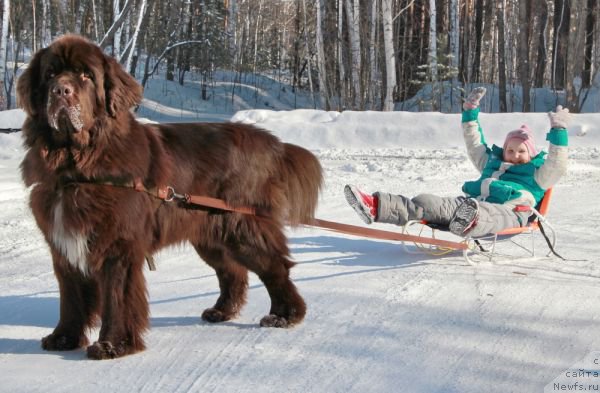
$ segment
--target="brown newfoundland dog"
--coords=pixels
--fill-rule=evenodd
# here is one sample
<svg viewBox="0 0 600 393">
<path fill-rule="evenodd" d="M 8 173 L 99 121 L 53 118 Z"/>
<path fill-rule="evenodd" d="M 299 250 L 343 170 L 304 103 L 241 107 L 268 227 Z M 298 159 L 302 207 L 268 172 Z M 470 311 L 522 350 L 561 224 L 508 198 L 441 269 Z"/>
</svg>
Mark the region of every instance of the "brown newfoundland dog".
<svg viewBox="0 0 600 393">
<path fill-rule="evenodd" d="M 60 291 L 60 320 L 52 333 L 41 340 L 45 350 L 69 350 L 88 345 L 86 332 L 100 321 L 101 325 L 98 341 L 87 347 L 87 356 L 94 359 L 114 358 L 144 350 L 143 334 L 149 325 L 149 309 L 144 274 L 144 261 L 162 247 L 189 241 L 202 259 L 215 269 L 221 293 L 214 306 L 203 311 L 202 318 L 210 322 L 222 322 L 236 317 L 246 300 L 249 270 L 257 274 L 264 284 L 271 299 L 270 311 L 260 322 L 260 326 L 287 327 L 302 322 L 307 308 L 288 274 L 292 265 L 283 226 L 309 222 L 313 217 L 322 180 L 322 170 L 316 157 L 303 148 L 282 142 L 266 131 L 243 124 L 178 124 L 144 125 L 137 122 L 129 110 L 142 99 L 142 87 L 112 58 L 105 55 L 99 47 L 80 37 L 68 35 L 36 53 L 17 85 L 18 100 L 28 116 L 23 126 L 24 144 L 28 150 L 21 166 L 24 183 L 31 188 L 30 205 L 36 220 L 49 246 Z M 194 205 L 180 199 L 171 202 L 162 193 L 167 191 L 219 198 L 232 207 L 249 207 L 260 211 L 259 216 Z"/>
</svg>

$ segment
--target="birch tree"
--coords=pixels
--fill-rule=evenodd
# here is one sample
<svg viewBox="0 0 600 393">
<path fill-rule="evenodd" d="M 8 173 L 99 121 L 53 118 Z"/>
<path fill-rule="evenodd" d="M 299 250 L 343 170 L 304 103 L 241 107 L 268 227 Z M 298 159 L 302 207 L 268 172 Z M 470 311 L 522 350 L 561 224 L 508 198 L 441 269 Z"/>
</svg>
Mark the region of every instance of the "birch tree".
<svg viewBox="0 0 600 393">
<path fill-rule="evenodd" d="M 378 8 L 379 0 L 373 0 L 371 6 L 371 20 L 369 44 L 369 57 L 368 64 L 370 65 L 369 74 L 369 83 L 367 85 L 368 98 L 367 100 L 369 109 L 374 109 L 376 106 L 376 95 L 379 89 L 377 88 L 380 84 L 381 77 L 378 71 L 379 64 L 377 54 L 379 31 L 379 10 Z"/>
<path fill-rule="evenodd" d="M 115 35 L 121 30 L 122 25 L 126 19 L 126 18 L 133 3 L 133 0 L 126 0 L 126 1 L 120 13 L 113 18 L 113 22 L 109 29 L 107 30 L 102 39 L 99 43 L 100 47 L 105 48 L 112 42 L 114 43 L 115 39 Z"/>
<path fill-rule="evenodd" d="M 589 88 L 593 82 L 593 69 L 594 61 L 593 63 L 594 51 L 594 32 L 597 27 L 596 26 L 597 13 L 595 9 L 597 5 L 597 0 L 587 0 L 587 12 L 585 24 L 586 25 L 585 34 L 585 48 L 583 74 L 583 87 Z"/>
<path fill-rule="evenodd" d="M 572 112 L 580 112 L 580 97 L 582 85 L 582 78 L 584 62 L 583 61 L 585 53 L 585 22 L 587 14 L 586 9 L 586 4 L 582 1 L 571 2 L 570 15 L 570 26 L 579 26 L 583 28 L 569 29 L 568 48 L 568 59 L 566 69 L 566 73 L 565 84 L 567 104 Z"/>
<path fill-rule="evenodd" d="M 507 112 L 506 72 L 505 59 L 505 0 L 498 0 L 497 8 L 498 46 L 498 70 L 499 92 L 499 106 L 500 112 Z"/>
<path fill-rule="evenodd" d="M 436 110 L 436 102 L 435 91 L 437 91 L 437 78 L 438 74 L 437 53 L 437 28 L 436 21 L 437 17 L 436 8 L 436 4 L 435 0 L 430 0 L 429 3 L 429 53 L 428 57 L 430 68 L 432 88 L 432 101 L 433 109 Z"/>
<path fill-rule="evenodd" d="M 449 9 L 450 24 L 449 41 L 450 65 L 453 74 L 452 78 L 451 101 L 454 96 L 454 92 L 458 82 L 457 72 L 459 65 L 459 28 L 460 30 L 459 21 L 459 9 L 458 0 L 450 0 Z M 451 106 L 452 108 L 452 101 Z"/>
<path fill-rule="evenodd" d="M 546 32 L 548 24 L 548 4 L 546 0 L 541 0 L 538 5 L 539 24 L 540 24 L 538 39 L 537 60 L 536 70 L 534 76 L 534 87 L 543 87 L 544 81 L 544 77 L 547 61 L 547 45 Z"/>
<path fill-rule="evenodd" d="M 552 88 L 556 90 L 565 88 L 565 63 L 567 56 L 567 50 L 569 23 L 569 9 L 568 0 L 555 0 L 554 11 L 554 34 L 552 72 Z"/>
<path fill-rule="evenodd" d="M 316 14 L 316 38 L 317 58 L 317 62 L 319 82 L 319 87 L 321 102 L 321 107 L 330 110 L 329 93 L 327 83 L 327 73 L 325 53 L 323 39 L 323 25 L 322 16 L 325 0 L 315 0 Z"/>
<path fill-rule="evenodd" d="M 382 5 L 381 9 L 384 40 L 385 63 L 386 75 L 386 88 L 383 109 L 385 111 L 394 111 L 394 92 L 396 85 L 396 53 L 394 48 L 393 31 L 392 6 L 392 0 L 382 0 Z"/>
<path fill-rule="evenodd" d="M 237 34 L 236 36 L 237 28 L 237 0 L 226 0 L 227 4 L 226 4 L 228 11 L 228 16 L 226 20 L 227 25 L 226 28 L 229 38 L 229 46 L 231 53 L 235 53 L 237 50 Z"/>
<path fill-rule="evenodd" d="M 338 41 L 337 50 L 337 61 L 339 73 L 339 85 L 338 87 L 339 101 L 343 106 L 343 97 L 345 97 L 344 91 L 345 87 L 346 72 L 343 53 L 344 53 L 343 38 L 343 0 L 338 0 L 338 6 L 337 43 Z"/>
<path fill-rule="evenodd" d="M 85 15 L 85 13 L 87 2 L 80 0 L 78 9 L 75 15 L 75 21 L 74 32 L 78 34 L 82 34 L 82 21 Z"/>
<path fill-rule="evenodd" d="M 42 32 L 41 39 L 41 47 L 46 47 L 50 44 L 52 39 L 51 24 L 51 11 L 50 0 L 42 0 L 42 19 L 41 34 Z"/>
<path fill-rule="evenodd" d="M 306 4 L 306 0 L 302 0 L 304 19 L 304 37 L 306 54 L 307 72 L 310 92 L 313 103 L 313 108 L 317 109 L 316 108 L 316 103 L 314 95 L 312 77 L 311 55 L 310 50 L 308 35 L 307 11 Z"/>
<path fill-rule="evenodd" d="M 352 67 L 351 68 L 352 74 L 353 96 L 353 107 L 356 109 L 360 108 L 361 104 L 361 97 L 362 93 L 361 88 L 361 51 L 360 28 L 360 5 L 359 0 L 346 0 L 346 11 L 348 23 Z"/>
<path fill-rule="evenodd" d="M 7 103 L 5 87 L 6 71 L 6 59 L 8 36 L 8 26 L 10 19 L 10 0 L 3 0 L 2 19 L 2 26 L 0 40 L 0 110 L 7 110 Z"/>
<path fill-rule="evenodd" d="M 481 59 L 481 55 L 483 34 L 482 35 L 483 27 L 483 0 L 476 0 L 474 5 L 475 9 L 475 33 L 473 37 L 475 43 L 474 56 L 473 54 L 472 80 L 474 82 L 480 82 Z"/>
<path fill-rule="evenodd" d="M 122 24 L 116 30 L 114 35 L 113 42 L 113 55 L 119 55 L 121 52 L 121 46 Z M 120 4 L 120 0 L 113 0 L 113 24 L 116 24 L 119 19 L 119 16 L 121 12 Z"/>
<path fill-rule="evenodd" d="M 521 83 L 523 101 L 522 106 L 522 110 L 527 113 L 530 109 L 530 99 L 529 54 L 529 30 L 528 28 L 531 16 L 530 12 L 531 0 L 520 0 L 519 5 L 519 15 L 520 27 L 518 37 L 518 53 L 517 57 L 518 61 L 517 71 L 519 75 L 519 79 Z"/>
<path fill-rule="evenodd" d="M 129 46 L 129 54 L 125 65 L 125 69 L 129 71 L 131 70 L 132 63 L 133 57 L 135 53 L 137 45 L 137 41 L 144 17 L 146 12 L 147 0 L 142 0 L 139 12 L 137 23 L 131 40 L 131 44 Z"/>
</svg>

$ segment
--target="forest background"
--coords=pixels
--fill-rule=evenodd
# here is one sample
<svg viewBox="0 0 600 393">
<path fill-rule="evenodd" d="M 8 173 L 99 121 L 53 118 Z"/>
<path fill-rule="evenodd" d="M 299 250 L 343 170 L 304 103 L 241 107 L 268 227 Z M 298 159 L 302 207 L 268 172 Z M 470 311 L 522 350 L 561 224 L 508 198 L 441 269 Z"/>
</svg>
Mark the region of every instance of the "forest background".
<svg viewBox="0 0 600 393">
<path fill-rule="evenodd" d="M 330 110 L 428 110 L 446 112 L 459 111 L 463 93 L 471 84 L 491 84 L 497 88 L 499 112 L 546 110 L 550 108 L 532 108 L 537 90 L 541 88 L 552 93 L 556 103 L 565 103 L 574 112 L 580 112 L 590 92 L 599 87 L 600 37 L 598 22 L 600 7 L 596 0 L 112 0 L 2 0 L 0 41 L 0 110 L 13 108 L 16 78 L 35 51 L 50 44 L 53 39 L 65 33 L 80 34 L 99 44 L 106 52 L 114 55 L 144 86 L 155 74 L 183 85 L 192 76 L 198 80 L 198 96 L 208 99 L 217 71 L 225 71 L 232 77 L 231 96 L 235 100 L 236 88 L 251 75 L 266 75 L 282 83 L 282 87 L 309 92 L 311 108 Z"/>
</svg>

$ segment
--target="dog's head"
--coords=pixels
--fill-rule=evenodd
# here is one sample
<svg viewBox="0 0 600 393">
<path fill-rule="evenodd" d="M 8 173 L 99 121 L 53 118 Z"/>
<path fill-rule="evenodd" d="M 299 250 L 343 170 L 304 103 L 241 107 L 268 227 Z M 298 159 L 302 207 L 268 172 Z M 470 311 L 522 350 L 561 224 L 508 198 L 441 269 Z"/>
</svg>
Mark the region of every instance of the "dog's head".
<svg viewBox="0 0 600 393">
<path fill-rule="evenodd" d="M 46 133 L 45 139 L 56 145 L 72 144 L 76 146 L 87 145 L 91 131 L 98 120 L 118 117 L 140 102 L 142 97 L 142 87 L 112 57 L 105 55 L 98 46 L 79 36 L 67 35 L 58 39 L 49 46 L 37 52 L 33 57 L 27 69 L 19 78 L 17 84 L 17 101 L 34 123 L 36 131 Z"/>
</svg>

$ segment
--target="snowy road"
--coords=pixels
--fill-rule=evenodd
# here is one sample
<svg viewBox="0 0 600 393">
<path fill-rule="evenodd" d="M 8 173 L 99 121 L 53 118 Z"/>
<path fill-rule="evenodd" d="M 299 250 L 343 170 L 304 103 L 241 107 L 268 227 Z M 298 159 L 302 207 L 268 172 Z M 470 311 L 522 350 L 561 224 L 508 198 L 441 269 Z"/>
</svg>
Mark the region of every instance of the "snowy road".
<svg viewBox="0 0 600 393">
<path fill-rule="evenodd" d="M 290 246 L 297 264 L 292 274 L 309 307 L 305 323 L 290 330 L 260 329 L 257 324 L 269 307 L 267 292 L 255 276 L 251 277 L 248 303 L 237 320 L 215 326 L 200 320 L 201 310 L 212 305 L 219 293 L 215 274 L 187 247 L 169 250 L 157 255 L 158 272 L 147 272 L 152 317 L 146 352 L 113 361 L 86 361 L 84 350 L 62 353 L 42 352 L 39 339 L 51 332 L 58 318 L 58 294 L 48 251 L 27 208 L 27 197 L 19 179 L 20 141 L 10 135 L 0 139 L 0 392 L 439 392 L 539 392 L 564 370 L 600 347 L 597 327 L 600 317 L 600 245 L 597 230 L 600 226 L 600 160 L 597 147 L 574 148 L 568 177 L 556 187 L 550 217 L 559 232 L 559 252 L 574 261 L 540 258 L 468 267 L 458 254 L 441 257 L 407 254 L 399 244 L 362 239 L 311 229 L 290 230 Z M 414 195 L 421 192 L 455 195 L 464 180 L 476 175 L 462 150 L 453 148 L 425 149 L 392 148 L 388 149 L 316 149 L 327 176 L 318 214 L 320 218 L 361 225 L 342 197 L 343 184 L 356 183 L 368 191 L 383 190 Z M 541 237 L 536 244 L 541 251 L 545 250 Z"/>
</svg>

